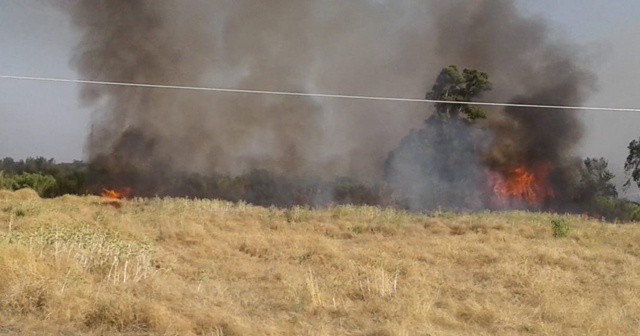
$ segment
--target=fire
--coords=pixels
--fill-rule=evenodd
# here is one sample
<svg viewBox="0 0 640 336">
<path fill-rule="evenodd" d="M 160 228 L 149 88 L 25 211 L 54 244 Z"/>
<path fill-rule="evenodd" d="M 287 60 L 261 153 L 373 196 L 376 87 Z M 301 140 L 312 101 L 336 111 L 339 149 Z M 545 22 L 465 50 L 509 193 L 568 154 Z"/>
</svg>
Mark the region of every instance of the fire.
<svg viewBox="0 0 640 336">
<path fill-rule="evenodd" d="M 118 200 L 128 199 L 131 198 L 132 194 L 132 189 L 127 187 L 125 187 L 118 191 L 107 189 L 103 189 L 103 193 L 102 191 L 101 197 L 109 199 Z"/>
<path fill-rule="evenodd" d="M 533 168 L 522 166 L 508 170 L 504 173 L 500 173 L 492 171 L 487 172 L 488 184 L 491 193 L 490 198 L 490 203 L 493 208 L 538 208 L 547 200 L 554 197 L 553 191 L 548 185 L 548 176 L 551 170 L 551 166 L 547 164 L 543 165 L 538 165 Z"/>
</svg>

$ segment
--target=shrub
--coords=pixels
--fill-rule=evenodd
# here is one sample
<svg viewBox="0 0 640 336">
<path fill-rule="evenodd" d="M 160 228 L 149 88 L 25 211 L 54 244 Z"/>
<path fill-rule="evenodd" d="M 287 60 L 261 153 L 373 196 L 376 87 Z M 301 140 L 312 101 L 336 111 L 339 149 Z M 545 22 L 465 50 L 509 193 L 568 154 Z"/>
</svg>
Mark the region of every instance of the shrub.
<svg viewBox="0 0 640 336">
<path fill-rule="evenodd" d="M 627 201 L 610 197 L 596 197 L 591 203 L 590 210 L 595 213 L 595 217 L 603 217 L 608 220 L 625 222 L 640 221 L 640 205 Z"/>
<path fill-rule="evenodd" d="M 557 219 L 552 220 L 552 224 L 553 234 L 554 238 L 564 238 L 568 237 L 570 229 L 568 222 L 564 219 L 559 218 Z"/>
<path fill-rule="evenodd" d="M 294 223 L 307 222 L 311 220 L 314 216 L 313 211 L 305 207 L 296 206 L 292 208 L 287 210 L 284 212 L 285 218 L 288 223 Z"/>
<path fill-rule="evenodd" d="M 382 203 L 382 198 L 379 191 L 375 187 L 371 187 L 355 182 L 349 181 L 345 183 L 340 183 L 341 181 L 334 186 L 333 194 L 335 201 L 339 204 L 366 205 L 378 205 Z"/>
<path fill-rule="evenodd" d="M 11 190 L 12 188 L 12 179 L 5 176 L 4 172 L 2 171 L 0 171 L 0 189 L 7 189 Z"/>
<path fill-rule="evenodd" d="M 15 191 L 21 189 L 28 188 L 32 189 L 37 192 L 40 196 L 44 196 L 48 191 L 55 189 L 57 184 L 56 179 L 49 175 L 34 174 L 30 173 L 24 173 L 12 177 L 10 189 Z"/>
</svg>

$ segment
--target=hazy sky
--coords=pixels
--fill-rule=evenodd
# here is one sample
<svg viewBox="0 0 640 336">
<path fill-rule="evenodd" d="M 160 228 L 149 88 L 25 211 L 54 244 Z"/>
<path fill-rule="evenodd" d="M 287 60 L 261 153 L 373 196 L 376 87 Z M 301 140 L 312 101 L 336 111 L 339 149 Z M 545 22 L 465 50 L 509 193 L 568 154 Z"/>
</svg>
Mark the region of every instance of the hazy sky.
<svg viewBox="0 0 640 336">
<path fill-rule="evenodd" d="M 596 0 L 524 0 L 520 3 L 528 12 L 543 16 L 549 20 L 559 30 L 563 31 L 574 41 L 583 45 L 593 53 L 594 64 L 598 77 L 599 90 L 587 103 L 594 106 L 602 106 L 640 108 L 640 96 L 638 92 L 640 85 L 640 45 L 638 38 L 640 31 L 640 23 L 637 19 L 637 15 L 640 11 L 640 1 L 630 0 L 604 1 Z M 582 111 L 587 130 L 582 146 L 582 154 L 586 156 L 605 157 L 609 160 L 610 167 L 617 176 L 617 185 L 622 185 L 624 178 L 623 165 L 628 153 L 627 146 L 632 139 L 640 137 L 640 113 L 593 112 Z"/>
<path fill-rule="evenodd" d="M 603 1 L 599 0 L 519 0 L 519 4 L 527 14 L 547 18 L 554 30 L 565 33 L 571 41 L 581 44 L 592 57 L 599 81 L 599 92 L 590 99 L 589 105 L 640 108 L 640 43 L 638 39 L 640 24 L 636 17 L 640 11 L 640 0 Z M 78 85 L 6 80 L 0 80 L 0 157 L 24 158 L 30 156 L 52 157 L 61 162 L 83 158 L 83 146 L 89 127 L 89 111 L 80 108 L 77 101 Z M 47 0 L 0 0 L 0 74 L 48 77 L 76 78 L 77 74 L 70 68 L 70 52 L 79 37 L 73 30 L 66 15 L 47 6 Z M 631 140 L 640 136 L 640 113 L 584 112 L 587 134 L 582 145 L 582 155 L 607 157 L 614 171 L 620 178 L 623 174 L 621 169 L 626 155 L 626 146 Z"/>
</svg>

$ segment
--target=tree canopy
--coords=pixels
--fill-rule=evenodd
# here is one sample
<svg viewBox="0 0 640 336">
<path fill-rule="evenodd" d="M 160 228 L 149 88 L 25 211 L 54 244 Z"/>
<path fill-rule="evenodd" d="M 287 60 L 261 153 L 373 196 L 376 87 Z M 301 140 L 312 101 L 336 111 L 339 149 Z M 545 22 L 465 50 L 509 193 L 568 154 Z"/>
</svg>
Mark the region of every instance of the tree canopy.
<svg viewBox="0 0 640 336">
<path fill-rule="evenodd" d="M 632 181 L 636 183 L 640 188 L 640 139 L 631 141 L 628 147 L 629 151 L 624 167 L 626 173 L 628 178 L 624 186 L 627 190 L 631 185 Z"/>
<path fill-rule="evenodd" d="M 608 162 L 603 158 L 596 159 L 594 158 L 588 158 L 583 161 L 584 166 L 581 172 L 580 191 L 581 198 L 606 197 L 611 197 L 616 198 L 618 195 L 615 185 L 610 181 L 616 176 L 608 170 Z"/>
<path fill-rule="evenodd" d="M 465 102 L 470 101 L 483 93 L 492 89 L 492 84 L 487 73 L 472 69 L 464 69 L 461 73 L 455 64 L 442 69 L 435 82 L 431 91 L 427 93 L 426 98 L 434 100 L 457 102 Z M 463 118 L 472 121 L 478 119 L 486 119 L 486 114 L 482 108 L 465 104 L 454 104 L 440 103 L 436 105 L 436 116 L 443 118 Z"/>
<path fill-rule="evenodd" d="M 476 143 L 482 135 L 478 128 L 472 127 L 475 120 L 487 118 L 483 108 L 463 104 L 437 103 L 434 107 L 434 113 L 427 118 L 423 128 L 419 130 L 413 130 L 402 141 L 399 147 L 390 153 L 385 163 L 384 173 L 385 179 L 394 189 L 397 197 L 406 201 L 405 207 L 419 210 L 441 207 L 452 209 L 459 208 L 474 208 L 480 206 L 475 204 L 477 198 L 470 194 L 469 189 L 478 190 L 467 186 L 482 182 L 482 176 Z M 455 102 L 464 102 L 471 101 L 492 88 L 488 74 L 477 70 L 465 69 L 461 72 L 454 64 L 441 70 L 430 92 L 426 94 L 426 99 Z"/>
</svg>

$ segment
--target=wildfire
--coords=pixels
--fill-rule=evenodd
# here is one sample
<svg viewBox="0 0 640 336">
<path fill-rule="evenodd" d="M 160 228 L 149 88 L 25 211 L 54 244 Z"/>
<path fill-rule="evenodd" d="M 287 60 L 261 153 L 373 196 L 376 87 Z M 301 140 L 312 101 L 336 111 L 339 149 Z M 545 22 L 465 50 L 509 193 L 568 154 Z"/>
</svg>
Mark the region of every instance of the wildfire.
<svg viewBox="0 0 640 336">
<path fill-rule="evenodd" d="M 488 184 L 491 192 L 490 199 L 491 206 L 495 208 L 538 208 L 545 201 L 554 197 L 553 190 L 549 187 L 547 179 L 551 169 L 551 165 L 539 165 L 533 168 L 522 166 L 506 171 L 506 173 L 500 173 L 492 171 L 487 172 Z"/>
<path fill-rule="evenodd" d="M 104 189 L 101 195 L 101 197 L 114 200 L 120 200 L 127 199 L 131 198 L 132 194 L 132 189 L 127 187 L 125 187 L 118 191 L 108 189 Z"/>
</svg>

